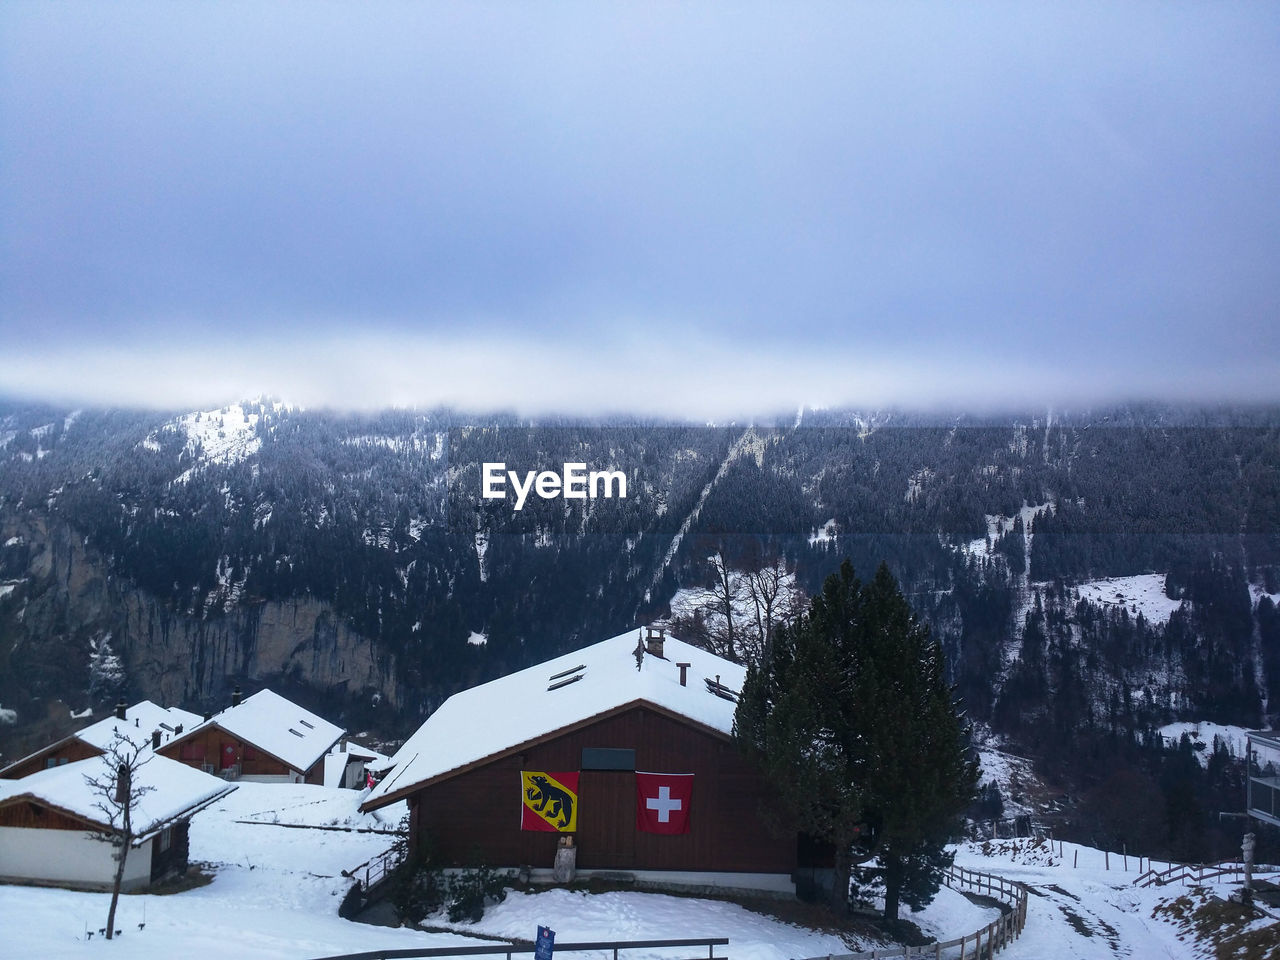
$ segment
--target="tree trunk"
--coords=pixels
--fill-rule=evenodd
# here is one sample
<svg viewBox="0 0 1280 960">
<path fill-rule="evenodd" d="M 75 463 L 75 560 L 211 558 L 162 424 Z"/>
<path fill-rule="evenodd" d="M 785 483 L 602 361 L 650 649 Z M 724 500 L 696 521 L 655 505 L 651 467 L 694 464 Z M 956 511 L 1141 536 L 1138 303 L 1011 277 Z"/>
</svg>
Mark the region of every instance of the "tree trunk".
<svg viewBox="0 0 1280 960">
<path fill-rule="evenodd" d="M 129 847 L 128 838 L 122 837 L 118 861 L 114 877 L 112 893 L 107 922 L 106 937 L 109 940 L 113 938 L 116 911 L 122 885 L 126 859 Z"/>
<path fill-rule="evenodd" d="M 829 902 L 832 909 L 838 916 L 842 916 L 847 912 L 852 861 L 850 850 L 850 845 L 847 841 L 837 840 L 835 846 L 833 880 L 829 898 Z"/>
<path fill-rule="evenodd" d="M 882 853 L 881 859 L 884 864 L 885 899 L 884 918 L 893 922 L 898 919 L 900 904 L 900 896 L 903 878 L 903 866 L 901 860 Z"/>
</svg>

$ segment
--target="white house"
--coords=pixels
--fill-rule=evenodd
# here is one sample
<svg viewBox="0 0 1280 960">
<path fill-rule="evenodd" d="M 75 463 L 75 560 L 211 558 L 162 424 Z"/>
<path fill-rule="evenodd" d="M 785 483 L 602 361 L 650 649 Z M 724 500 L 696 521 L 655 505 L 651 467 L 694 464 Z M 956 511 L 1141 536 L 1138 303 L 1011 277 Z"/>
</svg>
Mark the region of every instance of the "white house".
<svg viewBox="0 0 1280 960">
<path fill-rule="evenodd" d="M 95 889 L 110 889 L 114 878 L 116 844 L 97 838 L 112 831 L 107 814 L 98 806 L 106 801 L 86 780 L 90 777 L 103 778 L 110 775 L 109 761 L 104 755 L 53 766 L 19 779 L 0 780 L 0 880 Z M 186 870 L 188 853 L 188 823 L 193 814 L 236 788 L 222 780 L 153 754 L 136 769 L 135 785 L 152 788 L 141 797 L 131 813 L 135 838 L 125 862 L 124 891 L 134 891 Z"/>
<path fill-rule="evenodd" d="M 344 740 L 325 757 L 324 785 L 328 787 L 338 787 L 350 789 L 363 789 L 368 785 L 370 775 L 375 769 L 380 770 L 390 762 L 390 758 L 374 750 Z"/>
</svg>

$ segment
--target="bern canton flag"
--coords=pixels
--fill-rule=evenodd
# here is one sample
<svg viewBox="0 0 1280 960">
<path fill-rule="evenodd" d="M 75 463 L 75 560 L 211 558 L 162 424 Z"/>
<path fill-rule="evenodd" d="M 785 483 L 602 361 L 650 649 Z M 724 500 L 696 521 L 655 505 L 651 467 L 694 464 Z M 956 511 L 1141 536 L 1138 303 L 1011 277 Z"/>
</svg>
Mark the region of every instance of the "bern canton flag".
<svg viewBox="0 0 1280 960">
<path fill-rule="evenodd" d="M 638 831 L 663 834 L 684 834 L 689 832 L 693 774 L 676 774 L 636 772 L 637 797 L 636 802 L 636 826 Z"/>
</svg>

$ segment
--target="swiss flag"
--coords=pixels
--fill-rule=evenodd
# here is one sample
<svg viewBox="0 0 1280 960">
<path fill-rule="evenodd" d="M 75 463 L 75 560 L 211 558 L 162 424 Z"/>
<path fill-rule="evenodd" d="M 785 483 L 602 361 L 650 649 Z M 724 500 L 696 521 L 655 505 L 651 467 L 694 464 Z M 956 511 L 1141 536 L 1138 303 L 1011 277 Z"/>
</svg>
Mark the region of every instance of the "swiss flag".
<svg viewBox="0 0 1280 960">
<path fill-rule="evenodd" d="M 663 834 L 684 834 L 689 832 L 693 774 L 676 774 L 636 772 L 636 825 L 638 831 Z"/>
</svg>

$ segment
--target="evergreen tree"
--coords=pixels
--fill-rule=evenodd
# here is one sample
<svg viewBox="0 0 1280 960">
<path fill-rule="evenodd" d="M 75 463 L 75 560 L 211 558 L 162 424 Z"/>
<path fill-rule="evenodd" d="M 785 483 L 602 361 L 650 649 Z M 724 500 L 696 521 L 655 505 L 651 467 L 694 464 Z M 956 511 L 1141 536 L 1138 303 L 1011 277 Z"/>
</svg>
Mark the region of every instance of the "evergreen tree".
<svg viewBox="0 0 1280 960">
<path fill-rule="evenodd" d="M 861 584 L 847 561 L 826 582 L 801 620 L 778 631 L 759 666 L 750 666 L 735 718 L 735 736 L 778 786 L 798 829 L 835 845 L 834 907 L 847 907 L 850 869 L 856 853 L 864 861 L 877 856 L 884 869 L 886 918 L 896 919 L 900 902 L 919 907 L 931 900 L 951 859 L 944 846 L 958 819 L 975 796 L 978 766 L 965 755 L 966 732 L 946 678 L 942 648 L 917 621 L 888 568 L 882 564 L 871 583 Z"/>
</svg>

